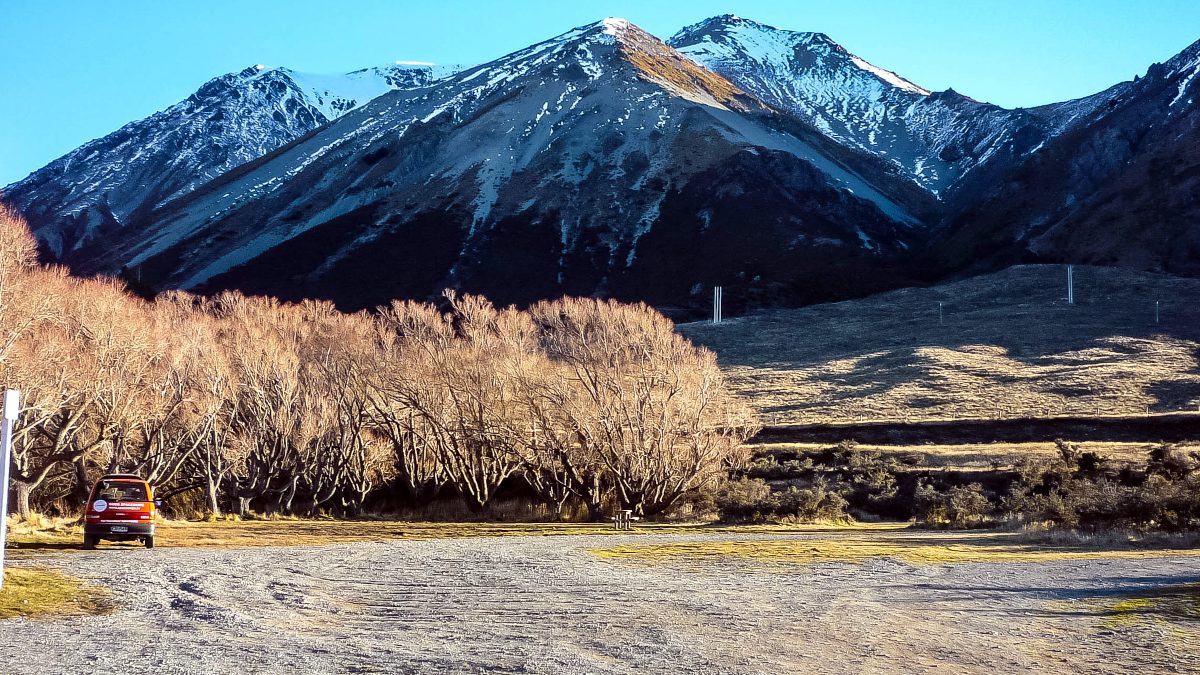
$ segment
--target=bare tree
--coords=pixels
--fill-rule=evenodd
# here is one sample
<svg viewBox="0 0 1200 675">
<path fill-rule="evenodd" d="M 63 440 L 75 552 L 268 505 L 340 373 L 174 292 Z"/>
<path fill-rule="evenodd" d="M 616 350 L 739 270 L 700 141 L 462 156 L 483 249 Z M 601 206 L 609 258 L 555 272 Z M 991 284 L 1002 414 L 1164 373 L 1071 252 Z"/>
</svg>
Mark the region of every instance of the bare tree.
<svg viewBox="0 0 1200 675">
<path fill-rule="evenodd" d="M 226 292 L 210 300 L 175 291 L 147 303 L 113 280 L 72 278 L 64 270 L 37 266 L 35 243 L 21 219 L 0 206 L 0 379 L 25 391 L 11 467 L 16 508 L 23 515 L 72 493 L 77 500 L 101 471 L 135 471 L 147 477 L 163 497 L 199 491 L 208 512 L 262 510 L 292 513 L 358 514 L 380 489 L 401 489 L 413 504 L 427 503 L 449 484 L 474 510 L 484 510 L 507 481 L 522 481 L 560 518 L 570 503 L 584 506 L 593 519 L 613 500 L 646 516 L 661 513 L 689 491 L 709 488 L 746 454 L 741 444 L 757 427 L 746 406 L 728 391 L 712 354 L 680 338 L 669 321 L 646 306 L 577 299 L 541 303 L 527 311 L 496 308 L 484 298 L 447 292 L 448 312 L 425 303 L 397 302 L 370 315 L 341 313 L 328 302 L 287 303 Z"/>
<path fill-rule="evenodd" d="M 646 306 L 585 299 L 566 299 L 539 304 L 530 310 L 542 328 L 543 344 L 550 357 L 569 366 L 587 404 L 571 410 L 582 457 L 594 457 L 603 467 L 622 505 L 641 515 L 656 515 L 671 506 L 681 495 L 714 482 L 730 464 L 744 461 L 743 441 L 758 429 L 749 409 L 728 392 L 711 351 L 696 347 L 676 333 L 668 319 Z"/>
</svg>

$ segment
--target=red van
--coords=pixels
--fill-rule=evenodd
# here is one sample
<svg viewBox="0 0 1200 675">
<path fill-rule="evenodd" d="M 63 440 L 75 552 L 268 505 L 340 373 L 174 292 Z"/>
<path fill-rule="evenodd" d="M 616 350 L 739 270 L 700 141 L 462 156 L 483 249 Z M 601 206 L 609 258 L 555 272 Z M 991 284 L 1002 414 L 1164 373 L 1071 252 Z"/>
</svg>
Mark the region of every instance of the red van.
<svg viewBox="0 0 1200 675">
<path fill-rule="evenodd" d="M 93 488 L 88 501 L 84 530 L 83 549 L 94 549 L 100 540 L 121 541 L 139 540 L 148 548 L 153 548 L 155 539 L 156 505 L 149 484 L 139 476 L 128 474 L 112 474 L 101 477 Z"/>
</svg>

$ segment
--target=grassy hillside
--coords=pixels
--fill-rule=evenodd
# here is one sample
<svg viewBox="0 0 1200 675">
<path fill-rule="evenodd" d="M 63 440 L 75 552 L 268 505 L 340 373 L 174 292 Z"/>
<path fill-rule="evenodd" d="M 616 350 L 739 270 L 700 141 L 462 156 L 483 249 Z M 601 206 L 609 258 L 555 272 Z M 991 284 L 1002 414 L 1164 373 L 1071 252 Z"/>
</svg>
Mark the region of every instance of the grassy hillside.
<svg viewBox="0 0 1200 675">
<path fill-rule="evenodd" d="M 1064 265 L 1030 265 L 932 288 L 904 289 L 864 299 L 789 310 L 773 310 L 730 320 L 717 327 L 705 322 L 680 325 L 679 330 L 696 342 L 714 349 L 736 388 L 750 397 L 769 424 L 1142 414 L 1198 410 L 1200 400 L 1200 280 L 1101 267 L 1075 267 L 1075 305 L 1067 304 Z M 1155 301 L 1160 301 L 1161 322 L 1155 322 Z"/>
</svg>

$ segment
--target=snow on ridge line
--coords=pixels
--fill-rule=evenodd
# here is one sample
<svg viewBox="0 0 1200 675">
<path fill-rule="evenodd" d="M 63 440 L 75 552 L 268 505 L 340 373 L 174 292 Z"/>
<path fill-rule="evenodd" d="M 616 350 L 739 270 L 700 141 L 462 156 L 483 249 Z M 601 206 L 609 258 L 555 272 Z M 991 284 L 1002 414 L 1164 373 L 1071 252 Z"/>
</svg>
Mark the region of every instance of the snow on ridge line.
<svg viewBox="0 0 1200 675">
<path fill-rule="evenodd" d="M 855 65 L 864 70 L 869 72 L 884 81 L 896 87 L 925 96 L 931 95 L 931 92 L 903 78 L 891 71 L 878 67 L 855 55 L 850 53 L 851 60 Z"/>
<path fill-rule="evenodd" d="M 343 74 L 316 74 L 299 72 L 283 67 L 271 69 L 291 80 L 301 92 L 309 104 L 316 108 L 328 119 L 332 120 L 392 90 L 421 86 L 458 72 L 463 68 L 456 65 L 439 66 L 435 64 L 415 61 L 398 61 L 385 65 L 362 69 Z M 427 73 L 427 79 L 420 79 L 420 73 Z"/>
<path fill-rule="evenodd" d="M 1191 65 L 1194 69 L 1180 84 L 1176 95 L 1168 105 L 1169 108 L 1175 106 L 1186 94 L 1191 83 L 1200 73 L 1200 59 Z"/>
<path fill-rule="evenodd" d="M 931 92 L 889 70 L 879 67 L 852 53 L 823 33 L 791 31 L 731 15 L 724 15 L 706 20 L 684 28 L 671 38 L 670 44 L 687 33 L 717 24 L 745 54 L 762 63 L 787 63 L 797 46 L 820 44 L 845 55 L 858 68 L 899 89 L 927 97 Z M 700 56 L 707 53 L 726 58 L 733 56 L 728 47 L 713 40 L 707 34 L 702 41 L 679 50 L 690 56 Z"/>
</svg>

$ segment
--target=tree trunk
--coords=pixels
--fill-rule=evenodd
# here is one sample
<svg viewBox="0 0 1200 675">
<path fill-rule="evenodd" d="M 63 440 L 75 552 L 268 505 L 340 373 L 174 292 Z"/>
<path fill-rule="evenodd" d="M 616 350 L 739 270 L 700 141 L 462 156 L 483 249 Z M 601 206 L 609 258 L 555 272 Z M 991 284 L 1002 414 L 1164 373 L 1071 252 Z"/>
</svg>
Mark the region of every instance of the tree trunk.
<svg viewBox="0 0 1200 675">
<path fill-rule="evenodd" d="M 75 461 L 74 466 L 75 474 L 74 478 L 75 482 L 72 492 L 72 496 L 74 502 L 73 506 L 86 503 L 90 495 L 91 485 L 88 479 L 87 472 L 86 461 L 81 457 Z"/>
<path fill-rule="evenodd" d="M 294 513 L 293 508 L 294 499 L 298 488 L 298 479 L 295 479 L 286 491 L 283 503 L 283 512 L 291 516 Z"/>
<path fill-rule="evenodd" d="M 604 516 L 602 504 L 597 501 L 591 500 L 584 500 L 584 502 L 588 512 L 588 522 L 599 522 L 603 520 Z"/>
<path fill-rule="evenodd" d="M 21 519 L 26 520 L 31 516 L 30 502 L 30 496 L 32 491 L 35 486 L 31 484 L 19 482 L 15 482 L 14 485 L 16 496 L 16 503 L 17 511 Z"/>
<path fill-rule="evenodd" d="M 215 518 L 221 517 L 221 511 L 219 503 L 217 484 L 210 476 L 206 478 L 206 492 L 210 514 Z"/>
</svg>

